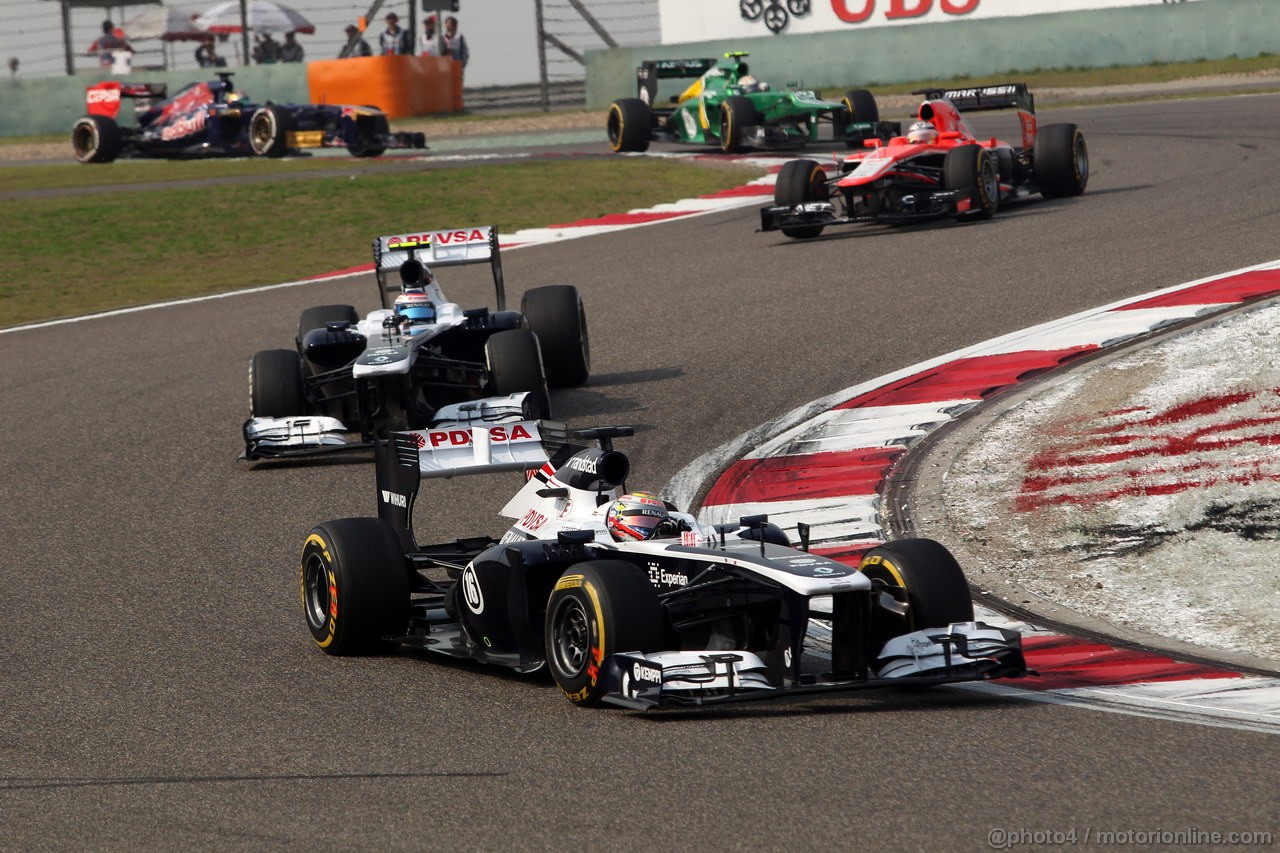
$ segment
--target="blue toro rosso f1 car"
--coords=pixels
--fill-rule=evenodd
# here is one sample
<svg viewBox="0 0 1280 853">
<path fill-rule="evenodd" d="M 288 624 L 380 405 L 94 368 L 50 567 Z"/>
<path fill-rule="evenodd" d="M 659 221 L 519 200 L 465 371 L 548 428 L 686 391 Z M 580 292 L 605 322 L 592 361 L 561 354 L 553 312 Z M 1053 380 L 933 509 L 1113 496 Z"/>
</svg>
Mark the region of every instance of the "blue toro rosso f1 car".
<svg viewBox="0 0 1280 853">
<path fill-rule="evenodd" d="M 300 588 L 305 621 L 316 645 L 330 655 L 356 655 L 405 647 L 527 672 L 547 671 L 569 701 L 580 706 L 606 704 L 639 710 L 833 693 L 885 686 L 914 687 L 1027 675 L 1019 633 L 975 621 L 967 580 L 953 556 L 939 543 L 921 538 L 895 541 L 869 551 L 856 569 L 809 551 L 807 525 L 797 525 L 799 547 L 764 515 L 709 527 L 649 492 L 628 492 L 629 459 L 611 446 L 614 438 L 633 434 L 630 426 L 569 431 L 562 423 L 514 418 L 501 422 L 477 419 L 393 434 L 377 446 L 377 517 L 340 519 L 317 525 L 304 541 L 300 566 Z M 525 471 L 533 474 L 499 513 L 514 521 L 501 539 L 480 535 L 439 544 L 419 545 L 413 530 L 413 511 L 422 479 L 487 471 Z"/>
<path fill-rule="evenodd" d="M 75 158 L 81 163 L 107 163 L 121 157 L 150 157 L 255 156 L 278 157 L 306 148 L 344 147 L 355 157 L 379 156 L 389 148 L 426 148 L 424 133 L 392 133 L 385 113 L 373 106 L 254 103 L 233 89 L 230 72 L 220 72 L 214 81 L 191 83 L 169 98 L 164 84 L 105 81 L 86 88 L 86 114 L 74 123 L 71 138 Z M 120 122 L 120 112 L 123 98 L 136 100 L 134 122 Z"/>
</svg>

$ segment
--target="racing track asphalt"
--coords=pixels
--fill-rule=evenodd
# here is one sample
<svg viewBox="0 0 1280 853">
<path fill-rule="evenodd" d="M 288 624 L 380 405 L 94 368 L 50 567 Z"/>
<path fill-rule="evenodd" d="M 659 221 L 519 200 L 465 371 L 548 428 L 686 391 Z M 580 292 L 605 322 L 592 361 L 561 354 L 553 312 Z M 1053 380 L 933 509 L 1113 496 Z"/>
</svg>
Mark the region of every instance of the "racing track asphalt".
<svg viewBox="0 0 1280 853">
<path fill-rule="evenodd" d="M 990 830 L 1275 831 L 1280 772 L 1272 736 L 950 691 L 876 692 L 817 702 L 650 716 L 573 709 L 547 682 L 403 655 L 367 660 L 330 659 L 313 649 L 298 611 L 295 563 L 300 542 L 315 521 L 374 512 L 371 466 L 352 462 L 252 468 L 236 461 L 250 353 L 290 343 L 301 308 L 344 300 L 369 310 L 375 288 L 366 276 L 0 335 L 0 434 L 4 434 L 0 574 L 3 590 L 0 740 L 0 847 L 15 849 L 452 849 L 639 848 L 986 849 Z M 753 208 L 517 251 L 503 258 L 509 290 L 565 281 L 583 287 L 593 333 L 593 378 L 585 388 L 556 395 L 557 414 L 578 423 L 635 423 L 632 487 L 661 487 L 689 460 L 760 423 L 825 394 L 988 338 L 1147 291 L 1278 257 L 1273 167 L 1280 155 L 1280 95 L 1042 111 L 1041 121 L 1077 120 L 1090 140 L 1093 177 L 1085 197 L 1013 208 L 982 224 L 845 230 L 805 244 L 756 233 Z M 493 513 L 515 484 L 501 476 L 427 484 L 418 508 L 419 537 L 429 541 L 502 527 Z M 460 270 L 445 283 L 459 302 L 481 299 L 481 271 Z"/>
</svg>

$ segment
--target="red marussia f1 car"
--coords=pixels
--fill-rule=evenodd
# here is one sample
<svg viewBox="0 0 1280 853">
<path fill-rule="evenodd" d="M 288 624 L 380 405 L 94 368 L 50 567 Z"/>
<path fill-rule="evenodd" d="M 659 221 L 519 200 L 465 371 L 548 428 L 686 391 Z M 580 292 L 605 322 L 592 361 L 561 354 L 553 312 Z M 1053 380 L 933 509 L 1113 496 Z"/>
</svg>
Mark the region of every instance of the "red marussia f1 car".
<svg viewBox="0 0 1280 853">
<path fill-rule="evenodd" d="M 761 229 L 796 238 L 816 238 L 827 226 L 861 222 L 899 222 L 950 216 L 962 221 L 990 218 L 1001 205 L 1040 195 L 1049 199 L 1083 194 L 1088 180 L 1088 154 L 1083 133 L 1071 122 L 1037 127 L 1033 97 L 1024 83 L 1011 84 L 952 90 L 926 89 L 912 93 L 926 96 L 906 136 L 897 135 L 885 142 L 873 135 L 863 143 L 867 147 L 836 161 L 837 173 L 831 177 L 817 161 L 806 159 L 787 162 L 778 174 L 773 205 L 761 209 Z M 1021 144 L 1016 146 L 993 137 L 979 138 L 961 113 L 1016 108 L 1021 128 Z"/>
<path fill-rule="evenodd" d="M 303 148 L 344 147 L 355 157 L 378 157 L 388 148 L 425 148 L 423 133 L 390 133 L 387 116 L 375 107 L 314 104 L 254 104 L 233 89 L 230 72 L 219 72 L 219 80 L 189 84 L 169 99 L 164 84 L 105 81 L 86 88 L 87 114 L 74 123 L 71 137 L 75 158 L 82 163 L 108 163 L 122 156 L 175 158 L 225 155 L 280 157 Z M 120 123 L 122 98 L 135 99 L 135 122 Z"/>
</svg>

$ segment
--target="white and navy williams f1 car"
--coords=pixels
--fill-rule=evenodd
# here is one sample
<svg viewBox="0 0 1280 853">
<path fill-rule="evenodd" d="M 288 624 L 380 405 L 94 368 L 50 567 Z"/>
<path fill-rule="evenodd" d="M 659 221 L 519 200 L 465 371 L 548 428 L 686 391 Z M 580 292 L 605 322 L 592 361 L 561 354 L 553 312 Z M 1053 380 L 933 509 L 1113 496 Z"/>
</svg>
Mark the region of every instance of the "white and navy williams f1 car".
<svg viewBox="0 0 1280 853">
<path fill-rule="evenodd" d="M 457 419 L 456 404 L 472 404 L 472 417 L 482 409 L 507 412 L 513 405 L 527 417 L 547 417 L 551 413 L 548 386 L 578 386 L 589 377 L 589 347 L 585 311 L 578 289 L 570 285 L 541 286 L 524 292 L 520 311 L 507 310 L 497 228 L 486 226 L 378 237 L 372 243 L 381 307 L 361 320 L 351 305 L 320 305 L 301 312 L 294 349 L 261 350 L 250 364 L 250 418 L 243 426 L 246 459 L 281 458 L 371 447 L 375 436 L 399 429 L 421 428 Z M 431 269 L 477 263 L 491 265 L 497 308 L 465 308 L 447 300 Z"/>
<path fill-rule="evenodd" d="M 923 686 L 1026 674 L 1019 633 L 976 622 L 965 576 L 949 552 L 931 539 L 901 540 L 871 550 L 856 569 L 807 551 L 808 529 L 800 526 L 800 549 L 791 548 L 783 531 L 762 515 L 708 528 L 661 500 L 644 499 L 631 522 L 648 524 L 652 538 L 614 537 L 616 511 L 625 505 L 629 459 L 611 448 L 613 438 L 632 434 L 629 426 L 570 431 L 545 421 L 515 421 L 446 429 L 397 432 L 377 447 L 378 518 L 346 518 L 317 525 L 306 539 L 300 560 L 300 588 L 306 623 L 316 644 L 328 654 L 345 655 L 408 647 L 530 672 L 546 669 L 572 703 L 587 706 L 603 703 L 634 709 L 712 704 L 897 685 Z M 422 478 L 501 470 L 537 471 L 500 512 L 516 521 L 501 539 L 482 536 L 420 546 L 413 531 L 412 514 Z M 811 651 L 819 632 L 830 659 L 815 671 Z"/>
</svg>

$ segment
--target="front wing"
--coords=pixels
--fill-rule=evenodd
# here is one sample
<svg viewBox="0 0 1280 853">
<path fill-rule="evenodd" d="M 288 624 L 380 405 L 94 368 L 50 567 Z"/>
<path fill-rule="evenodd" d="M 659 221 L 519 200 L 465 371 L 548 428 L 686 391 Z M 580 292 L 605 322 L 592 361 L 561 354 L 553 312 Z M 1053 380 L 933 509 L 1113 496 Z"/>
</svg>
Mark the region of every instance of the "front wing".
<svg viewBox="0 0 1280 853">
<path fill-rule="evenodd" d="M 1022 651 L 1020 633 L 972 621 L 914 632 L 889 641 L 877 658 L 875 675 L 863 678 L 809 676 L 790 684 L 779 685 L 769 682 L 765 661 L 749 651 L 619 653 L 606 658 L 601 669 L 607 687 L 603 702 L 634 710 L 713 705 L 808 695 L 818 696 L 866 689 L 909 685 L 919 687 L 1029 675 Z"/>
</svg>

